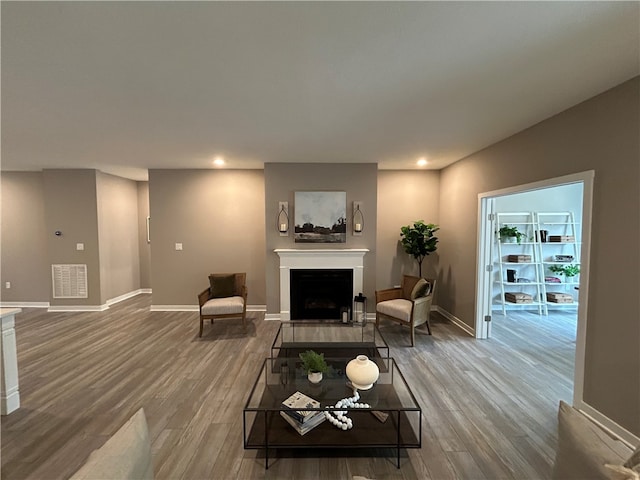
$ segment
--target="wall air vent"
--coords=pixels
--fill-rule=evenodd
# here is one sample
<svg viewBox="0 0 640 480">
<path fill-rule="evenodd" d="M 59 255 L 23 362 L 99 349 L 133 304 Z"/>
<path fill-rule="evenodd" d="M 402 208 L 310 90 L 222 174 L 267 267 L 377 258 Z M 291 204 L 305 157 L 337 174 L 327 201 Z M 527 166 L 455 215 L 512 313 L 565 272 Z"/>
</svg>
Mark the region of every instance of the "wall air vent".
<svg viewBox="0 0 640 480">
<path fill-rule="evenodd" d="M 86 264 L 52 264 L 52 271 L 53 298 L 88 298 L 87 272 L 87 268 Z"/>
</svg>

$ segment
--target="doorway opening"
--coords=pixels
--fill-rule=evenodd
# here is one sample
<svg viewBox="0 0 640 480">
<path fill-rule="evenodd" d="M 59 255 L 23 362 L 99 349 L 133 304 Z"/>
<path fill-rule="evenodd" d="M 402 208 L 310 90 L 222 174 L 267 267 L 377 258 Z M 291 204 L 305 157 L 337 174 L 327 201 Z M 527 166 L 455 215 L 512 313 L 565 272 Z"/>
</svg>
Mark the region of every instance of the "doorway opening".
<svg viewBox="0 0 640 480">
<path fill-rule="evenodd" d="M 491 337 L 492 322 L 501 320 L 505 300 L 504 293 L 497 287 L 504 286 L 512 293 L 524 292 L 529 294 L 520 298 L 533 305 L 509 304 L 509 311 L 516 315 L 534 315 L 549 320 L 549 314 L 567 317 L 572 308 L 575 312 L 575 355 L 573 365 L 573 404 L 582 402 L 584 378 L 584 359 L 587 310 L 591 219 L 594 171 L 580 173 L 500 190 L 479 194 L 478 254 L 475 336 L 480 339 Z M 520 225 L 524 234 L 521 247 L 525 262 L 529 260 L 523 250 L 530 247 L 531 265 L 514 265 L 509 278 L 502 278 L 500 274 L 506 271 L 509 261 L 508 255 L 498 249 L 500 227 L 496 213 L 506 210 L 516 213 L 529 214 L 529 217 L 515 218 Z M 568 222 L 562 221 L 551 222 L 550 217 L 538 217 L 538 213 L 563 213 L 575 211 L 575 244 L 579 246 L 576 255 L 562 251 L 542 250 L 539 230 L 550 230 L 539 225 L 545 222 L 554 223 L 553 228 Z M 568 307 L 550 304 L 547 300 L 546 289 L 558 294 L 552 282 L 549 267 L 556 263 L 556 254 L 561 261 L 571 258 L 571 265 L 578 265 L 580 272 L 575 286 L 561 285 L 575 297 L 575 305 Z M 530 285 L 520 285 L 513 277 L 520 268 L 530 268 L 521 272 L 522 282 Z M 564 234 L 563 240 L 569 241 L 569 234 Z M 535 312 L 526 311 L 535 306 Z M 514 303 L 515 297 L 508 300 Z M 500 223 L 506 223 L 503 217 Z"/>
</svg>

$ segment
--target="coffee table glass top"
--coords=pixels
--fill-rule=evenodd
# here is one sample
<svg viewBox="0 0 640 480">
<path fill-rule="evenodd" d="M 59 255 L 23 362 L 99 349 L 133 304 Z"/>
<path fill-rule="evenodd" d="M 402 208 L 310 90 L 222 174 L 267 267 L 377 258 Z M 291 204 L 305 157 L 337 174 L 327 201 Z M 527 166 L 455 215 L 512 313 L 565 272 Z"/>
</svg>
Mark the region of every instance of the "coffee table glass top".
<svg viewBox="0 0 640 480">
<path fill-rule="evenodd" d="M 351 347 L 368 347 L 361 352 L 371 357 L 378 356 L 385 358 L 389 356 L 389 348 L 386 342 L 373 322 L 368 322 L 364 324 L 345 324 L 338 321 L 328 320 L 324 321 L 292 321 L 282 322 L 272 345 L 271 357 L 295 357 L 300 351 L 309 350 L 315 350 L 328 356 L 345 356 L 351 351 Z"/>
</svg>

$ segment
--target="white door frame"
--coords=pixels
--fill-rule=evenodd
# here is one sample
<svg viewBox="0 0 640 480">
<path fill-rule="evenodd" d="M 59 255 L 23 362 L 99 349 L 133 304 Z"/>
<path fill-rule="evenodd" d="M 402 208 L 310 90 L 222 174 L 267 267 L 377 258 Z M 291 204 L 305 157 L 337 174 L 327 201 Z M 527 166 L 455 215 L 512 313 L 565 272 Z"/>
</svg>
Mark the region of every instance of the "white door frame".
<svg viewBox="0 0 640 480">
<path fill-rule="evenodd" d="M 575 183 L 583 183 L 583 204 L 581 224 L 582 242 L 580 264 L 581 268 L 576 341 L 573 398 L 573 405 L 581 405 L 583 401 L 588 296 L 589 288 L 590 253 L 592 220 L 593 187 L 595 170 L 582 172 L 512 187 L 478 194 L 478 236 L 476 298 L 476 310 L 475 336 L 479 339 L 487 338 L 490 333 L 490 322 L 485 321 L 485 315 L 491 315 L 491 270 L 491 251 L 493 240 L 493 222 L 488 220 L 488 214 L 492 212 L 494 198 L 500 196 Z"/>
</svg>

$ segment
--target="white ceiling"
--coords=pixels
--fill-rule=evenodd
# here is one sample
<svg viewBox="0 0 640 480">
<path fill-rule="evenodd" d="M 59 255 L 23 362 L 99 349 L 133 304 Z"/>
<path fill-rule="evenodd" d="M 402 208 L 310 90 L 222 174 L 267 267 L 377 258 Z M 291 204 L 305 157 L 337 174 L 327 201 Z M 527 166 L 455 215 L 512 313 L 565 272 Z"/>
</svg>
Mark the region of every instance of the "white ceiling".
<svg viewBox="0 0 640 480">
<path fill-rule="evenodd" d="M 228 168 L 262 168 L 265 162 L 377 162 L 382 169 L 413 168 L 418 157 L 427 157 L 430 168 L 441 168 L 639 74 L 640 2 L 325 2 L 2 2 L 2 170 L 36 170 L 44 168 L 92 168 L 138 180 L 147 178 L 147 168 L 211 168 L 213 156 L 224 155 Z"/>
</svg>

